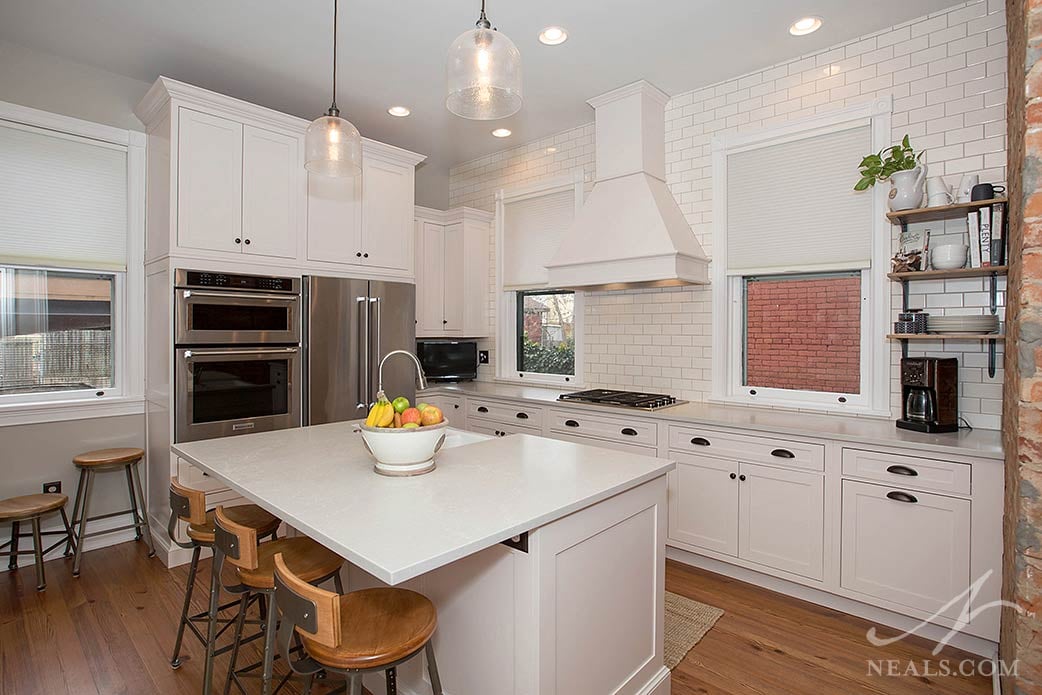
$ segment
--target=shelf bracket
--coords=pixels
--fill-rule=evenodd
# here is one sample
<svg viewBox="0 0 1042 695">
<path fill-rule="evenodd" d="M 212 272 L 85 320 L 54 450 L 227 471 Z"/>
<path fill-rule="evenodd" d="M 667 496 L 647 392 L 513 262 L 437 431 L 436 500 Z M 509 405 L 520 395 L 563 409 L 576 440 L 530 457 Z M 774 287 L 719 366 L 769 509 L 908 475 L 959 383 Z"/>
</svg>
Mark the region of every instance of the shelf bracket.
<svg viewBox="0 0 1042 695">
<path fill-rule="evenodd" d="M 997 314 L 997 273 L 990 273 L 990 313 L 993 315 Z"/>
<path fill-rule="evenodd" d="M 909 349 L 909 341 L 906 339 L 901 339 L 902 358 L 907 358 Z"/>
<path fill-rule="evenodd" d="M 989 343 L 988 350 L 989 354 L 988 369 L 989 378 L 993 378 L 995 377 L 997 365 L 996 366 L 997 358 L 996 340 L 992 339 L 987 342 Z"/>
</svg>

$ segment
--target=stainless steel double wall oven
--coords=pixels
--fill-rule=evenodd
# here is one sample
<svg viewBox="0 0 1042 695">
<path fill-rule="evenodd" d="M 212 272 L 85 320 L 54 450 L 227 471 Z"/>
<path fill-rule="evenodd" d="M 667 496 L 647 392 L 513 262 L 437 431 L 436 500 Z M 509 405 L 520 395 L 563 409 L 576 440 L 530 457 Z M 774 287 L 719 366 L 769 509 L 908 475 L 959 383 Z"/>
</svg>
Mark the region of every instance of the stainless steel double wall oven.
<svg viewBox="0 0 1042 695">
<path fill-rule="evenodd" d="M 183 442 L 300 426 L 301 420 L 300 278 L 227 274 L 178 269 L 175 274 L 174 320 L 175 348 L 175 441 Z"/>
</svg>

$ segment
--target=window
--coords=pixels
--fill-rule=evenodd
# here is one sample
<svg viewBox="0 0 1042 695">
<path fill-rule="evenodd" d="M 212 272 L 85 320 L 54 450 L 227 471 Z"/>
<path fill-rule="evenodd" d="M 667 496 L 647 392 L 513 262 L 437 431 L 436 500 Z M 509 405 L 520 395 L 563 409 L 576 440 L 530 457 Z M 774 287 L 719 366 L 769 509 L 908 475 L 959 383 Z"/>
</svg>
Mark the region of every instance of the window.
<svg viewBox="0 0 1042 695">
<path fill-rule="evenodd" d="M 113 315 L 115 277 L 111 275 L 0 267 L 0 395 L 56 391 L 109 389 L 115 385 L 113 350 Z"/>
<path fill-rule="evenodd" d="M 890 232 L 885 220 L 885 190 L 854 193 L 849 163 L 885 145 L 890 138 L 889 103 L 878 101 L 756 132 L 727 134 L 713 141 L 714 210 L 713 307 L 713 398 L 731 402 L 877 414 L 888 414 L 889 351 L 885 338 L 889 297 L 883 273 L 889 254 Z"/>
<path fill-rule="evenodd" d="M 516 330 L 518 342 L 516 350 L 517 372 L 526 373 L 573 376 L 575 372 L 575 329 L 574 315 L 575 295 L 573 291 L 560 290 L 544 291 L 518 291 L 516 298 Z"/>
<path fill-rule="evenodd" d="M 0 227 L 0 424 L 87 417 L 101 414 L 125 414 L 142 412 L 143 234 L 144 136 L 0 102 Z"/>
<path fill-rule="evenodd" d="M 582 374 L 582 315 L 583 295 L 567 289 L 548 287 L 546 264 L 554 255 L 582 200 L 582 177 L 578 176 L 547 181 L 531 186 L 497 193 L 496 241 L 497 257 L 498 314 L 497 337 L 497 378 L 551 384 L 578 384 Z"/>
<path fill-rule="evenodd" d="M 744 278 L 744 371 L 742 384 L 749 388 L 767 388 L 851 394 L 860 394 L 861 273 L 837 274 L 812 274 L 788 276 L 752 276 Z"/>
</svg>

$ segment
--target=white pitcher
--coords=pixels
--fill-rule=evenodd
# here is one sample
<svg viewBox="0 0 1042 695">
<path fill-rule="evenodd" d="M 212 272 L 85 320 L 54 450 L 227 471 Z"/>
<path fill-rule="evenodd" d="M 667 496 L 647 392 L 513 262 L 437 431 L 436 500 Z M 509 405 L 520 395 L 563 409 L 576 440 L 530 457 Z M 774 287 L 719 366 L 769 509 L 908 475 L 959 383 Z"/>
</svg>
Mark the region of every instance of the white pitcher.
<svg viewBox="0 0 1042 695">
<path fill-rule="evenodd" d="M 924 194 L 924 181 L 926 170 L 924 166 L 920 165 L 912 169 L 895 172 L 890 177 L 892 187 L 889 194 L 889 206 L 892 211 L 897 211 L 913 209 L 920 207 Z"/>
</svg>

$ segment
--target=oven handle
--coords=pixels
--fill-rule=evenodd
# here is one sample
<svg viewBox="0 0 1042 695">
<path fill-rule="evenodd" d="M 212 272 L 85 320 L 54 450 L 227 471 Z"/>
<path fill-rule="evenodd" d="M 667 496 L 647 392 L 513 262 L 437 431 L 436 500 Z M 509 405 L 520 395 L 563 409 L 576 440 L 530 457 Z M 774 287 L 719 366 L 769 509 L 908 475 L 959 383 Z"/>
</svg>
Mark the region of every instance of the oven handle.
<svg viewBox="0 0 1042 695">
<path fill-rule="evenodd" d="M 194 296 L 225 299 L 253 299 L 278 301 L 288 303 L 293 303 L 298 301 L 299 295 L 268 294 L 241 292 L 220 292 L 193 290 L 183 290 L 183 299 L 189 299 Z"/>
<path fill-rule="evenodd" d="M 287 347 L 283 348 L 262 348 L 240 349 L 215 349 L 193 350 L 185 350 L 184 357 L 187 361 L 196 357 L 217 356 L 256 355 L 268 355 L 295 354 L 300 350 L 295 347 Z"/>
</svg>

